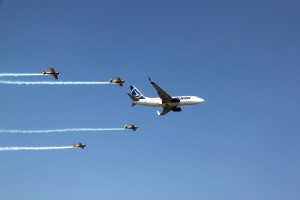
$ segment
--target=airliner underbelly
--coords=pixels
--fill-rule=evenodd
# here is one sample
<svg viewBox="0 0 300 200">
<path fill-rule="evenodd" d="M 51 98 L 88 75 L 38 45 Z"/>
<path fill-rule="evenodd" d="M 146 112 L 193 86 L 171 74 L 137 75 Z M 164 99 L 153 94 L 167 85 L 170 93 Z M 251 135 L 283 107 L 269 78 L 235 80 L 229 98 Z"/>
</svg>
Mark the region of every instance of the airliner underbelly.
<svg viewBox="0 0 300 200">
<path fill-rule="evenodd" d="M 146 106 L 150 106 L 157 107 L 162 106 L 162 102 L 161 99 L 144 99 L 146 100 L 141 100 L 135 103 L 138 104 Z"/>
<path fill-rule="evenodd" d="M 187 101 L 175 102 L 161 103 L 163 102 L 159 99 L 155 100 L 146 99 L 148 100 L 141 100 L 135 103 L 137 104 L 146 106 L 159 107 L 173 107 L 187 105 L 192 105 L 196 103 L 192 101 Z"/>
</svg>

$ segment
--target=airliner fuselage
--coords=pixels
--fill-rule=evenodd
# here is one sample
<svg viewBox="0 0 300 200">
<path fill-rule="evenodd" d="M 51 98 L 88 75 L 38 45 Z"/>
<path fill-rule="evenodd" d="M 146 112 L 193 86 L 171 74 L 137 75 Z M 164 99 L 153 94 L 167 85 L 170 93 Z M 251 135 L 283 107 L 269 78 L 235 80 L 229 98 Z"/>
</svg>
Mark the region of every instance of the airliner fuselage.
<svg viewBox="0 0 300 200">
<path fill-rule="evenodd" d="M 175 102 L 171 102 L 163 103 L 161 98 L 150 98 L 140 99 L 139 101 L 135 101 L 134 103 L 140 105 L 155 107 L 172 107 L 189 105 L 193 105 L 198 104 L 205 101 L 203 99 L 196 96 L 179 96 L 175 97 L 172 97 L 172 100 L 173 98 Z"/>
</svg>

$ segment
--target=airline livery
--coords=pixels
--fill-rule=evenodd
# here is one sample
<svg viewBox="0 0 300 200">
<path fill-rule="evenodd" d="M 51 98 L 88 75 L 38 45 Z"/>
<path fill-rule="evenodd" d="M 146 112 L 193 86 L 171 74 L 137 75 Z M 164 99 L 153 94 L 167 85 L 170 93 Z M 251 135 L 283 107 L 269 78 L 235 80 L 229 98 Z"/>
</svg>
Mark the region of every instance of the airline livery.
<svg viewBox="0 0 300 200">
<path fill-rule="evenodd" d="M 131 86 L 130 85 L 131 93 L 127 93 L 132 100 L 132 106 L 139 105 L 157 107 L 163 107 L 163 111 L 161 113 L 157 111 L 158 115 L 164 115 L 171 111 L 178 112 L 182 111 L 181 106 L 198 104 L 204 102 L 204 99 L 201 98 L 196 96 L 177 96 L 173 97 L 168 94 L 149 78 L 150 82 L 152 85 L 156 90 L 158 94 L 159 98 L 153 98 L 145 97 L 135 86 Z"/>
</svg>

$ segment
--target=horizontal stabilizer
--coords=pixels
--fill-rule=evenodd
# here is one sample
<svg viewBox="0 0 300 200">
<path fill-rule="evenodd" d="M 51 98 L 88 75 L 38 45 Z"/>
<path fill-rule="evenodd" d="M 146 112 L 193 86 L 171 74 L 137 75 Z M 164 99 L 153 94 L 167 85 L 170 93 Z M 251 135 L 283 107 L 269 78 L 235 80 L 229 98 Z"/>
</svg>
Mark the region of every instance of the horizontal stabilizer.
<svg viewBox="0 0 300 200">
<path fill-rule="evenodd" d="M 135 96 L 129 93 L 127 93 L 128 95 L 132 100 L 133 101 L 139 101 Z"/>
</svg>

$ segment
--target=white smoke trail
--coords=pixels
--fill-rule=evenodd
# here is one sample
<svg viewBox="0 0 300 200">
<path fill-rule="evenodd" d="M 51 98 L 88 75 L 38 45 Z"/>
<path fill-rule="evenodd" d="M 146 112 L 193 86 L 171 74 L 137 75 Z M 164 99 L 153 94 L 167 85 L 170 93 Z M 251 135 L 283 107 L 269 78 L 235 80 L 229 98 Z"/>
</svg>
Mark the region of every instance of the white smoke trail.
<svg viewBox="0 0 300 200">
<path fill-rule="evenodd" d="M 39 73 L 0 73 L 0 77 L 5 77 L 20 76 L 42 76 L 45 74 Z"/>
<path fill-rule="evenodd" d="M 67 149 L 71 149 L 74 147 L 72 146 L 54 146 L 50 147 L 0 147 L 0 151 L 10 151 L 25 150 L 56 150 Z"/>
<path fill-rule="evenodd" d="M 51 133 L 68 132 L 91 132 L 108 131 L 120 131 L 127 130 L 124 128 L 68 128 L 66 129 L 58 129 L 40 130 L 12 130 L 0 129 L 0 133 Z"/>
<path fill-rule="evenodd" d="M 81 81 L 60 81 L 56 82 L 46 81 L 37 81 L 33 82 L 25 81 L 4 81 L 0 80 L 0 84 L 5 84 L 22 85 L 94 85 L 111 84 L 108 82 L 99 82 Z"/>
</svg>

